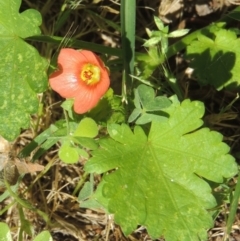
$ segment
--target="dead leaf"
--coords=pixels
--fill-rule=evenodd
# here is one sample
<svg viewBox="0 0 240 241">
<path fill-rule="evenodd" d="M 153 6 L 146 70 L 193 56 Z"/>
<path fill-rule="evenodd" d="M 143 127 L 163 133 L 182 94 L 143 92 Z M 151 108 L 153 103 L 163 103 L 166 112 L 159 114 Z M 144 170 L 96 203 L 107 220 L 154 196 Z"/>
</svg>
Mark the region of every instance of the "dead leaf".
<svg viewBox="0 0 240 241">
<path fill-rule="evenodd" d="M 27 162 L 21 161 L 17 158 L 16 157 L 14 161 L 19 173 L 21 174 L 30 173 L 38 172 L 43 170 L 44 168 L 44 166 L 40 165 L 41 164 Z"/>
</svg>

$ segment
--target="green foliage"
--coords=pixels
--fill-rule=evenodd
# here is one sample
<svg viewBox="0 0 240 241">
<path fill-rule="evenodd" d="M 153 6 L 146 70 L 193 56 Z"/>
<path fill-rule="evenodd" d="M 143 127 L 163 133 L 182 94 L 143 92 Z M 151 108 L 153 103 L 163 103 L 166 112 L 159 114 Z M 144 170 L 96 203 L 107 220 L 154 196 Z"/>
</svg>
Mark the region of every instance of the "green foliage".
<svg viewBox="0 0 240 241">
<path fill-rule="evenodd" d="M 210 34 L 204 35 L 204 32 L 198 35 L 198 38 L 191 43 L 187 48 L 186 58 L 191 61 L 190 66 L 194 69 L 194 73 L 197 77 L 199 82 L 204 85 L 209 84 L 213 85 L 216 89 L 220 90 L 224 87 L 231 89 L 235 89 L 239 87 L 240 72 L 239 74 L 240 63 L 239 59 L 240 53 L 239 47 L 240 41 L 237 37 L 235 31 L 218 28 Z"/>
<path fill-rule="evenodd" d="M 144 45 L 146 47 L 150 47 L 159 44 L 161 44 L 161 49 L 163 54 L 165 54 L 167 52 L 168 44 L 168 38 L 174 38 L 181 37 L 185 35 L 189 32 L 189 29 L 184 29 L 176 30 L 170 33 L 168 33 L 169 31 L 169 26 L 164 26 L 163 22 L 158 17 L 154 16 L 154 21 L 158 29 L 157 31 L 152 31 L 148 30 L 150 37 L 150 39 L 145 42 Z"/>
<path fill-rule="evenodd" d="M 75 163 L 79 160 L 79 156 L 81 156 L 85 158 L 88 158 L 88 154 L 84 149 L 80 148 L 76 145 L 74 144 L 79 144 L 83 146 L 83 147 L 87 147 L 93 150 L 94 149 L 96 148 L 96 144 L 92 138 L 96 137 L 98 133 L 98 127 L 96 123 L 93 119 L 87 117 L 82 119 L 76 128 L 72 135 L 67 135 L 62 137 L 62 144 L 59 150 L 59 156 L 62 161 L 69 164 L 74 163 Z M 71 130 L 70 133 L 72 132 Z"/>
<path fill-rule="evenodd" d="M 10 229 L 6 223 L 0 222 L 0 240 L 3 241 L 12 241 L 12 237 L 11 234 Z M 53 240 L 49 232 L 50 231 L 44 231 L 42 232 L 35 237 L 33 241 L 51 241 Z"/>
<path fill-rule="evenodd" d="M 105 198 L 102 194 L 102 189 L 105 183 L 105 181 L 103 180 L 99 183 L 96 191 L 94 193 L 93 190 L 93 182 L 91 179 L 90 182 L 86 182 L 79 194 L 78 199 L 81 208 L 100 209 L 104 210 L 106 213 L 108 212 L 105 207 L 109 206 L 108 205 L 108 199 Z"/>
<path fill-rule="evenodd" d="M 229 147 L 222 140 L 222 135 L 207 128 L 200 128 L 204 122 L 200 119 L 204 113 L 204 107 L 202 102 L 185 100 L 180 106 L 176 104 L 169 108 L 170 118 L 165 122 L 159 122 L 153 121 L 148 137 L 139 126 L 135 126 L 133 133 L 126 124 L 121 125 L 113 124 L 108 127 L 110 138 L 100 141 L 101 149 L 93 151 L 92 157 L 85 166 L 86 172 L 106 173 L 111 170 L 115 169 L 115 171 L 104 175 L 101 191 L 105 202 L 101 203 L 110 213 L 114 213 L 116 222 L 120 224 L 125 234 L 131 233 L 139 224 L 145 226 L 152 237 L 157 238 L 162 235 L 168 240 L 206 240 L 206 230 L 212 226 L 211 216 L 206 210 L 215 206 L 216 202 L 211 193 L 211 188 L 204 179 L 219 183 L 237 173 L 237 167 L 232 156 L 228 155 Z"/>
<path fill-rule="evenodd" d="M 78 126 L 73 135 L 75 136 L 79 136 L 93 138 L 97 136 L 98 132 L 98 127 L 96 123 L 93 119 L 89 118 L 85 118 L 81 120 Z"/>
<path fill-rule="evenodd" d="M 52 125 L 38 136 L 28 145 L 23 149 L 19 155 L 21 157 L 25 157 L 30 155 L 33 151 L 37 149 L 32 159 L 35 160 L 45 153 L 55 144 L 59 141 L 61 142 L 61 146 L 58 153 L 61 160 L 69 164 L 76 163 L 80 157 L 87 158 L 89 157 L 88 153 L 85 149 L 95 150 L 98 146 L 94 138 L 98 133 L 98 128 L 96 123 L 92 118 L 86 117 L 81 120 L 79 124 L 76 123 L 77 121 L 66 123 L 65 121 L 61 120 Z"/>
<path fill-rule="evenodd" d="M 64 141 L 64 142 L 61 146 L 58 153 L 59 154 L 59 158 L 64 162 L 68 164 L 76 163 L 79 159 L 79 156 L 78 151 L 76 147 L 72 146 L 71 142 L 67 141 Z"/>
<path fill-rule="evenodd" d="M 148 51 L 148 54 L 137 54 L 136 57 L 136 66 L 137 76 L 138 76 L 144 80 L 147 80 L 153 73 L 160 64 L 164 62 L 164 57 L 161 53 L 160 55 L 158 48 L 155 46 L 151 47 L 150 47 Z"/>
<path fill-rule="evenodd" d="M 152 88 L 145 85 L 140 85 L 134 90 L 135 95 L 134 102 L 135 108 L 132 113 L 129 117 L 128 122 L 132 122 L 136 119 L 137 119 L 136 124 L 145 124 L 150 122 L 154 120 L 161 121 L 163 121 L 167 119 L 167 117 L 162 115 L 157 115 L 157 113 L 156 112 L 161 110 L 170 106 L 171 102 L 168 98 L 163 96 L 159 96 L 155 97 L 154 91 Z"/>
<path fill-rule="evenodd" d="M 73 100 L 67 100 L 61 106 L 64 112 L 65 120 L 60 120 L 51 125 L 22 150 L 19 157 L 27 157 L 34 151 L 33 160 L 37 159 L 59 141 L 60 146 L 58 154 L 60 159 L 67 164 L 74 164 L 81 158 L 89 159 L 85 166 L 85 173 L 72 194 L 74 196 L 82 186 L 77 199 L 81 208 L 103 209 L 107 213 L 114 214 L 116 223 L 120 224 L 125 234 L 129 234 L 139 225 L 144 225 L 153 238 L 163 237 L 168 241 L 206 240 L 207 230 L 213 223 L 212 212 L 208 210 L 222 204 L 223 198 L 215 200 L 212 187 L 237 174 L 237 166 L 232 156 L 228 154 L 230 149 L 222 140 L 222 135 L 203 127 L 204 106 L 202 102 L 186 100 L 180 103 L 184 96 L 179 87 L 176 78 L 164 64 L 167 58 L 186 48 L 186 56 L 200 83 L 204 85 L 210 84 L 219 90 L 225 87 L 229 89 L 239 88 L 239 50 L 238 29 L 224 30 L 226 23 L 218 23 L 191 34 L 169 47 L 168 39 L 182 36 L 188 33 L 187 29 L 169 32 L 169 28 L 157 17 L 153 17 L 158 30 L 148 31 L 149 39 L 142 45 L 147 48 L 146 53 L 135 53 L 135 40 L 142 39 L 135 35 L 136 1 L 121 0 L 121 27 L 94 12 L 86 10 L 93 20 L 100 21 L 121 33 L 122 48 L 112 48 L 67 37 L 40 35 L 41 13 L 31 9 L 19 14 L 20 0 L 5 0 L 1 2 L 0 17 L 1 51 L 0 78 L 0 134 L 12 141 L 18 136 L 20 129 L 29 127 L 29 115 L 37 112 L 39 104 L 37 93 L 43 92 L 47 88 L 46 73 L 47 63 L 34 48 L 25 42 L 31 40 L 55 44 L 59 49 L 64 41 L 69 46 L 103 53 L 110 68 L 121 69 L 123 75 L 121 96 L 116 96 L 111 88 L 94 108 L 84 115 L 78 115 L 72 110 Z M 27 200 L 21 198 L 17 191 L 18 184 L 13 188 L 6 182 L 6 192 L 0 196 L 0 201 L 11 195 L 19 208 L 20 232 L 33 236 L 33 225 L 25 217 L 23 208 L 36 212 L 48 223 L 48 215 L 36 208 Z M 56 20 L 54 34 L 67 23 L 72 10 L 64 2 Z M 239 198 L 240 186 L 236 188 L 227 225 L 227 233 L 230 233 Z M 0 223 L 0 240 L 12 241 L 9 228 L 5 223 Z M 166 84 L 176 94 L 170 98 L 156 95 L 161 86 L 161 91 L 168 96 L 173 95 L 163 91 Z M 34 241 L 46 240 L 51 241 L 52 237 L 47 230 L 35 237 Z M 136 73 L 135 79 L 145 84 L 134 89 L 134 98 L 132 102 L 132 79 Z M 94 173 L 102 174 L 102 178 L 95 191 Z M 42 10 L 43 13 L 51 1 L 47 1 Z M 53 49 L 48 45 L 46 49 L 49 55 Z M 109 61 L 111 55 L 118 58 Z M 131 125 L 125 124 L 127 118 Z M 48 28 L 43 23 L 43 29 Z M 230 191 L 226 194 L 228 199 Z M 239 13 L 239 9 L 234 13 Z"/>
<path fill-rule="evenodd" d="M 41 57 L 35 48 L 24 42 L 24 38 L 41 33 L 38 27 L 41 23 L 41 18 L 40 13 L 34 10 L 28 10 L 20 14 L 19 9 L 21 1 L 19 0 L 7 0 L 1 2 L 0 15 L 0 32 L 1 38 L 0 42 L 1 48 L 0 59 L 1 57 L 0 70 L 0 117 L 1 115 L 0 132 L 6 139 L 12 140 L 16 138 L 20 132 L 20 128 L 28 128 L 30 120 L 29 115 L 37 112 L 39 103 L 37 97 L 37 93 L 43 92 L 47 86 L 47 77 L 45 71 L 47 67 L 47 61 Z"/>
<path fill-rule="evenodd" d="M 0 222 L 0 240 L 3 241 L 12 241 L 11 233 L 9 228 L 8 225 L 2 222 Z"/>
<path fill-rule="evenodd" d="M 53 240 L 49 232 L 50 231 L 42 231 L 41 233 L 37 235 L 33 241 L 44 241 L 42 240 L 47 241 L 53 241 Z"/>
<path fill-rule="evenodd" d="M 125 111 L 121 100 L 121 96 L 118 96 L 114 94 L 113 89 L 109 88 L 109 89 L 102 99 L 99 101 L 98 105 L 94 108 L 88 113 L 87 114 L 88 117 L 90 117 L 99 123 L 100 123 L 104 126 L 106 126 L 106 123 L 121 123 L 125 121 Z"/>
</svg>

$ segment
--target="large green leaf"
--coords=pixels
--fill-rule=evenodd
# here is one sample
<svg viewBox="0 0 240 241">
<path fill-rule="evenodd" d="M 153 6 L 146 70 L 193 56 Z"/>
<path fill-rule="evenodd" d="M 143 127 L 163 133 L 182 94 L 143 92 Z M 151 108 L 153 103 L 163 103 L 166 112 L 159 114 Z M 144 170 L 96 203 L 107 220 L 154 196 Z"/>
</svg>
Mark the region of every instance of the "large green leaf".
<svg viewBox="0 0 240 241">
<path fill-rule="evenodd" d="M 214 32 L 214 36 L 211 38 L 204 35 L 200 34 L 197 40 L 193 41 L 187 48 L 187 53 L 186 55 L 187 59 L 191 60 L 190 65 L 194 69 L 194 73 L 200 83 L 204 85 L 208 84 L 212 85 L 219 90 L 225 87 L 229 89 L 235 89 L 240 87 L 240 81 L 239 83 L 240 75 L 239 69 L 240 67 L 240 48 L 239 50 L 240 41 L 237 37 L 236 32 L 229 30 L 219 29 L 218 31 Z"/>
<path fill-rule="evenodd" d="M 47 77 L 46 72 L 47 64 L 46 60 L 41 57 L 35 48 L 23 41 L 23 39 L 40 33 L 40 29 L 38 27 L 41 23 L 41 17 L 39 12 L 31 9 L 22 13 L 18 13 L 21 1 L 19 0 L 6 0 L 1 1 L 0 16 L 0 44 L 1 48 L 0 55 L 1 60 L 0 65 L 0 114 L 1 118 L 0 127 L 0 134 L 7 139 L 12 140 L 19 134 L 21 128 L 27 128 L 29 125 L 29 114 L 37 113 L 38 105 L 37 93 L 43 92 L 47 86 Z"/>
<path fill-rule="evenodd" d="M 185 100 L 182 104 L 171 106 L 169 111 L 170 117 L 166 122 L 153 122 L 148 137 L 138 125 L 133 131 L 126 125 L 111 124 L 108 129 L 110 137 L 101 141 L 101 149 L 92 152 L 93 156 L 86 164 L 84 169 L 88 172 L 104 173 L 111 170 L 110 174 L 104 175 L 102 193 L 107 203 L 105 207 L 110 213 L 114 213 L 116 222 L 120 224 L 125 234 L 129 234 L 139 225 L 144 225 L 153 238 L 164 236 L 167 241 L 189 241 L 206 240 L 207 230 L 213 224 L 211 216 L 206 210 L 215 206 L 216 202 L 212 194 L 210 186 L 203 178 L 216 182 L 223 182 L 223 177 L 228 178 L 237 173 L 237 167 L 233 157 L 228 154 L 230 148 L 222 140 L 222 135 L 207 128 L 199 129 L 203 123 L 201 119 L 204 113 L 204 107 L 202 102 Z"/>
</svg>

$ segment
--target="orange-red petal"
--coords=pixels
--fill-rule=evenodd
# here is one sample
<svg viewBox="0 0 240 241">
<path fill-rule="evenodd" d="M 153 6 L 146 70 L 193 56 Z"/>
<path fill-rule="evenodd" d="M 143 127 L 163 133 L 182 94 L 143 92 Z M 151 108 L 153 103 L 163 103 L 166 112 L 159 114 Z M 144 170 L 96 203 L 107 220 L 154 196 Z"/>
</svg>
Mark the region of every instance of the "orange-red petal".
<svg viewBox="0 0 240 241">
<path fill-rule="evenodd" d="M 51 88 L 65 98 L 72 98 L 78 94 L 81 90 L 80 86 L 79 85 L 77 77 L 77 73 L 76 73 L 57 71 L 50 76 L 49 80 Z"/>
<path fill-rule="evenodd" d="M 82 88 L 81 93 L 80 93 L 75 97 L 74 106 L 74 111 L 77 113 L 82 114 L 90 110 L 95 107 L 101 98 L 106 92 L 109 87 L 109 76 L 108 78 L 102 79 L 102 81 L 92 88 Z"/>
</svg>

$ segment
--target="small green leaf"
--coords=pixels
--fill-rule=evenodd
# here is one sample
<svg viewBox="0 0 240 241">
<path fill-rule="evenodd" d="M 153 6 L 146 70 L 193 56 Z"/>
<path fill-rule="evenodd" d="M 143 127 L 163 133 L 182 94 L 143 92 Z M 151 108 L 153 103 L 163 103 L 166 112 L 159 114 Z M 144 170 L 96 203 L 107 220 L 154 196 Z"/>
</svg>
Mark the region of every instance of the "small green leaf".
<svg viewBox="0 0 240 241">
<path fill-rule="evenodd" d="M 33 241 L 53 241 L 53 240 L 49 231 L 43 231 L 35 237 Z"/>
<path fill-rule="evenodd" d="M 102 193 L 102 189 L 105 183 L 104 181 L 103 181 L 99 183 L 97 190 L 93 193 L 91 195 L 87 200 L 80 201 L 80 207 L 83 208 L 96 209 L 100 209 L 104 210 L 105 213 L 108 213 L 106 209 L 105 210 L 106 205 L 107 207 L 108 201 L 107 199 L 103 197 Z"/>
<path fill-rule="evenodd" d="M 73 139 L 74 142 L 80 144 L 82 146 L 91 150 L 94 150 L 98 148 L 98 146 L 95 140 L 91 138 L 86 137 L 82 137 L 74 136 Z"/>
<path fill-rule="evenodd" d="M 145 85 L 139 85 L 137 89 L 139 96 L 140 101 L 143 108 L 147 111 L 157 111 L 170 106 L 171 105 L 171 101 L 166 97 L 162 96 L 155 97 L 155 94 L 153 88 L 150 87 Z"/>
<path fill-rule="evenodd" d="M 169 39 L 170 38 L 174 38 L 181 37 L 187 34 L 190 30 L 191 29 L 181 29 L 174 31 L 168 34 Z"/>
<path fill-rule="evenodd" d="M 72 107 L 73 107 L 74 100 L 72 99 L 66 99 L 61 105 L 62 108 L 67 111 L 70 118 L 73 119 L 74 119 L 74 112 Z"/>
<path fill-rule="evenodd" d="M 154 21 L 158 29 L 162 31 L 164 29 L 164 25 L 160 18 L 155 16 L 154 17 Z"/>
<path fill-rule="evenodd" d="M 61 106 L 64 110 L 69 111 L 72 109 L 74 101 L 73 99 L 66 99 L 61 105 Z"/>
<path fill-rule="evenodd" d="M 88 152 L 83 149 L 77 148 L 77 149 L 79 156 L 84 157 L 82 158 L 88 159 L 89 157 L 89 156 Z"/>
<path fill-rule="evenodd" d="M 163 35 L 164 34 L 160 31 L 152 31 L 151 34 L 151 38 L 154 37 L 160 37 L 160 39 Z"/>
<path fill-rule="evenodd" d="M 67 142 L 65 142 L 60 148 L 58 154 L 59 154 L 59 158 L 64 162 L 68 164 L 72 164 L 77 162 L 79 159 L 79 154 L 77 149 L 71 146 L 71 144 Z"/>
<path fill-rule="evenodd" d="M 165 58 L 164 55 L 160 55 L 159 52 L 159 47 L 157 46 L 152 46 L 154 47 L 150 47 L 147 54 L 139 54 L 141 53 L 136 54 L 136 61 L 137 65 L 136 68 L 139 72 L 141 74 L 137 76 L 141 78 L 142 79 L 147 79 L 151 76 L 154 71 L 160 64 L 164 62 Z"/>
<path fill-rule="evenodd" d="M 93 138 L 97 136 L 98 134 L 98 127 L 96 123 L 92 118 L 87 117 L 83 119 L 82 119 L 79 124 L 74 134 L 74 136 L 88 137 Z"/>
<path fill-rule="evenodd" d="M 2 222 L 0 222 L 0 240 L 3 241 L 12 241 L 11 233 L 9 228 L 7 224 Z"/>
<path fill-rule="evenodd" d="M 135 97 L 134 100 L 134 104 L 136 108 L 135 108 L 131 114 L 128 119 L 128 122 L 132 122 L 137 119 L 136 124 L 140 124 L 140 125 L 148 123 L 155 120 L 156 121 L 165 121 L 168 117 L 163 115 L 165 113 L 159 113 L 159 110 L 169 107 L 171 105 L 171 101 L 166 97 L 162 96 L 159 96 L 155 97 L 154 91 L 151 87 L 144 85 L 139 85 L 137 89 L 134 90 Z"/>
<path fill-rule="evenodd" d="M 1 48 L 0 57 L 1 60 L 0 65 L 0 114 L 1 118 L 0 127 L 0 134 L 10 141 L 14 139 L 20 134 L 20 128 L 28 128 L 30 123 L 30 114 L 37 113 L 39 102 L 36 94 L 42 92 L 47 89 L 47 76 L 46 71 L 48 64 L 46 60 L 40 56 L 37 50 L 22 39 L 32 36 L 40 34 L 41 16 L 37 10 L 30 9 L 20 13 L 19 12 L 21 1 L 19 0 L 6 0 L 1 2 L 0 15 L 0 44 Z"/>
<path fill-rule="evenodd" d="M 138 118 L 141 114 L 142 113 L 141 109 L 139 109 L 135 108 L 131 114 L 128 119 L 128 122 L 132 122 Z"/>
<path fill-rule="evenodd" d="M 161 36 L 159 37 L 152 37 L 143 44 L 144 47 L 149 47 L 153 46 L 157 44 L 161 41 L 162 37 Z"/>
<path fill-rule="evenodd" d="M 165 26 L 163 30 L 162 31 L 165 35 L 166 37 L 169 31 L 169 26 Z"/>
<path fill-rule="evenodd" d="M 134 89 L 134 104 L 137 109 L 141 109 L 141 103 L 139 94 L 137 89 Z"/>
<path fill-rule="evenodd" d="M 91 194 L 92 196 L 93 192 L 93 183 L 92 183 L 88 181 L 86 182 L 85 183 L 83 187 L 79 193 L 78 197 L 78 201 L 80 201 L 80 202 L 85 200 L 90 197 Z"/>
</svg>

